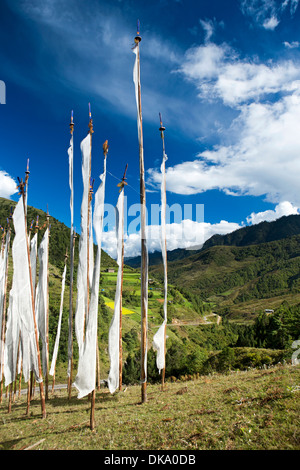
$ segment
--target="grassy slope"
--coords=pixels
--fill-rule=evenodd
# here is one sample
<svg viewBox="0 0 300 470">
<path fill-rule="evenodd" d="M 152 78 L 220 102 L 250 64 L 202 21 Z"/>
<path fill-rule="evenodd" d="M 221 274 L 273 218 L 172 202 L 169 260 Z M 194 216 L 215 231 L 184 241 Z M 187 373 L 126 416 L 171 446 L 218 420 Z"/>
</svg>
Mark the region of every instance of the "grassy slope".
<svg viewBox="0 0 300 470">
<path fill-rule="evenodd" d="M 209 450 L 271 450 L 277 449 L 300 450 L 299 418 L 300 414 L 299 386 L 300 380 L 300 366 L 286 366 L 278 365 L 270 369 L 231 373 L 224 375 L 215 374 L 186 382 L 168 383 L 165 391 L 161 392 L 159 385 L 147 385 L 148 403 L 140 405 L 140 386 L 129 386 L 125 391 L 110 395 L 106 388 L 97 392 L 95 412 L 96 426 L 94 433 L 89 430 L 89 403 L 87 399 L 78 400 L 74 389 L 72 399 L 68 401 L 66 391 L 55 391 L 46 404 L 47 418 L 42 420 L 39 396 L 31 402 L 30 417 L 25 417 L 26 405 L 26 396 L 20 396 L 13 405 L 11 414 L 7 413 L 6 398 L 0 406 L 0 450 L 19 450 L 40 442 L 34 449 L 49 450 L 88 450 L 92 449 L 121 450 Z"/>
<path fill-rule="evenodd" d="M 285 299 L 291 304 L 299 303 L 300 236 L 296 235 L 282 240 L 244 247 L 230 246 L 213 246 L 186 258 L 168 263 L 168 278 L 170 283 L 187 289 L 199 294 L 207 300 L 213 303 L 216 309 L 228 307 L 231 313 L 231 318 L 237 318 L 245 320 L 250 320 L 257 315 L 258 311 L 267 308 L 277 308 Z M 254 297 L 254 289 L 261 286 L 267 279 L 271 286 L 268 293 L 258 293 L 258 297 Z M 152 266 L 149 271 L 154 275 L 162 277 L 162 266 Z"/>
</svg>

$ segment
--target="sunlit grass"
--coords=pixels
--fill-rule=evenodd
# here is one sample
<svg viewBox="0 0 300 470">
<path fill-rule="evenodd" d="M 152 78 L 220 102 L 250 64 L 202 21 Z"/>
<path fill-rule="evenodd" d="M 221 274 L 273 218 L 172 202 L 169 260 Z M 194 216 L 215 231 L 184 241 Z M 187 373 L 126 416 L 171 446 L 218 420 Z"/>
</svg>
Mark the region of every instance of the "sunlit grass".
<svg viewBox="0 0 300 470">
<path fill-rule="evenodd" d="M 147 385 L 147 402 L 141 405 L 141 390 L 139 385 L 124 387 L 122 391 L 111 395 L 106 387 L 96 392 L 95 414 L 96 426 L 94 432 L 89 429 L 90 403 L 87 397 L 79 400 L 74 389 L 70 401 L 65 390 L 55 391 L 46 403 L 47 417 L 42 420 L 40 402 L 38 393 L 31 403 L 29 417 L 25 416 L 27 395 L 23 395 L 13 403 L 11 413 L 7 413 L 7 400 L 4 396 L 0 411 L 0 449 L 23 449 L 29 446 L 36 445 L 35 449 L 53 449 L 78 450 L 83 449 L 132 450 L 245 450 L 300 449 L 300 402 L 299 398 L 300 366 L 277 366 L 269 369 L 204 376 L 192 380 L 167 383 L 165 391 L 161 392 L 161 384 Z"/>
</svg>

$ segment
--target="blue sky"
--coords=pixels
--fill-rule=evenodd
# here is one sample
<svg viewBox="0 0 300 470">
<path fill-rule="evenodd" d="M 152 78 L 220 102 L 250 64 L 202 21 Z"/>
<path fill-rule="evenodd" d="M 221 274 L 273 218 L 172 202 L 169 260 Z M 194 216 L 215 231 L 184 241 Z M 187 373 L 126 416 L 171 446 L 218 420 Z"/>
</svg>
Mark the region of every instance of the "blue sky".
<svg viewBox="0 0 300 470">
<path fill-rule="evenodd" d="M 49 207 L 49 213 L 70 227 L 68 168 L 69 122 L 72 108 L 75 122 L 74 141 L 75 227 L 80 230 L 80 209 L 82 192 L 80 142 L 88 132 L 88 103 L 91 103 L 94 126 L 92 158 L 92 174 L 97 189 L 103 167 L 102 144 L 108 138 L 109 145 L 106 202 L 114 207 L 119 193 L 116 185 L 128 163 L 127 206 L 139 203 L 139 179 L 136 107 L 132 74 L 135 57 L 131 50 L 139 18 L 142 41 L 140 45 L 145 166 L 147 189 L 147 207 L 160 202 L 160 165 L 162 154 L 158 113 L 163 115 L 167 161 L 167 201 L 169 205 L 204 205 L 204 221 L 196 220 L 194 213 L 187 229 L 193 233 L 199 230 L 205 240 L 214 233 L 225 233 L 241 226 L 298 212 L 300 205 L 299 181 L 300 167 L 300 11 L 297 0 L 203 0 L 199 2 L 180 0 L 143 1 L 131 0 L 88 0 L 2 0 L 0 7 L 0 78 L 6 85 L 6 104 L 0 106 L 0 196 L 18 199 L 14 189 L 17 176 L 23 177 L 28 157 L 30 161 L 29 204 L 43 210 Z M 190 245 L 178 231 L 181 225 L 174 225 L 167 244 L 169 249 Z M 112 219 L 103 241 L 103 247 L 109 254 L 116 254 Z M 139 254 L 138 235 L 129 233 L 125 250 L 127 256 Z M 149 244 L 149 250 L 159 249 L 158 237 Z"/>
</svg>

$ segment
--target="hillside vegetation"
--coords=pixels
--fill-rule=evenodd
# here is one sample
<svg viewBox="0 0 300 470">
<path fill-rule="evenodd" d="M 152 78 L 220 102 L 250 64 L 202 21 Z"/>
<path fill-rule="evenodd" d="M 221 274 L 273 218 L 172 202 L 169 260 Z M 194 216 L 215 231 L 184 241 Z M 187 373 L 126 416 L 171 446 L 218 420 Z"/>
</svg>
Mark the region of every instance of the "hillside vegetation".
<svg viewBox="0 0 300 470">
<path fill-rule="evenodd" d="M 290 362 L 293 351 L 292 343 L 300 337 L 300 297 L 298 293 L 299 282 L 300 234 L 282 239 L 250 246 L 214 246 L 201 250 L 189 257 L 168 263 L 168 313 L 166 367 L 166 378 L 179 378 L 187 375 L 206 374 L 216 371 L 242 370 L 255 366 L 273 365 L 283 360 Z M 129 267 L 124 267 L 122 336 L 123 342 L 123 384 L 138 384 L 140 376 L 140 271 Z M 51 359 L 56 335 L 60 302 L 61 283 L 65 252 L 69 244 L 70 229 L 50 216 L 51 228 L 49 278 L 49 350 Z M 98 334 L 101 379 L 106 381 L 109 371 L 108 340 L 109 328 L 113 313 L 117 273 L 116 262 L 103 252 L 101 264 Z M 152 339 L 163 319 L 163 280 L 160 266 L 153 266 L 149 275 L 148 348 L 148 382 L 155 383 L 160 380 L 156 364 L 156 354 L 152 348 Z M 64 375 L 56 375 L 56 381 L 66 382 L 66 370 L 69 308 L 69 281 L 67 276 L 58 363 L 63 365 Z M 28 206 L 28 226 L 39 215 L 39 224 L 41 228 L 46 220 L 46 213 Z M 0 222 L 3 226 L 14 203 L 1 198 L 0 203 Z M 76 297 L 76 271 L 78 259 L 78 238 L 75 253 L 74 301 L 73 306 L 75 311 Z M 78 353 L 74 334 L 74 375 L 76 374 Z M 276 302 L 275 312 L 269 316 L 263 310 Z M 12 275 L 12 264 L 10 258 L 9 285 L 10 290 Z M 255 312 L 251 308 L 251 302 L 260 303 Z M 107 267 L 114 268 L 114 273 L 107 272 Z M 41 240 L 44 229 L 38 234 Z M 289 302 L 283 301 L 288 296 Z"/>
<path fill-rule="evenodd" d="M 168 276 L 169 282 L 177 286 L 181 291 L 186 290 L 191 291 L 199 295 L 202 299 L 213 303 L 215 311 L 220 314 L 225 311 L 231 314 L 232 318 L 247 318 L 251 320 L 260 311 L 277 307 L 285 300 L 292 304 L 299 303 L 300 299 L 299 293 L 300 283 L 300 235 L 295 235 L 284 239 L 252 245 L 240 246 L 215 245 L 180 260 L 168 262 Z M 162 278 L 163 272 L 161 264 L 150 268 L 152 274 Z"/>
</svg>

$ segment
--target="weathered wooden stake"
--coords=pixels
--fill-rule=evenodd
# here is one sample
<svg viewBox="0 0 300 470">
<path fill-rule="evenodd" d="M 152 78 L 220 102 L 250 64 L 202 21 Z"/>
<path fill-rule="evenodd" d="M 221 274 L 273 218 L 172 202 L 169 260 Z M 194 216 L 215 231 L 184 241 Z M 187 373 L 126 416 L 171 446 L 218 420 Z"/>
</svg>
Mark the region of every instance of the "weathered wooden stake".
<svg viewBox="0 0 300 470">
<path fill-rule="evenodd" d="M 140 80 L 140 60 L 139 45 L 141 38 L 138 31 L 135 39 L 135 43 L 137 50 L 137 62 L 138 84 L 138 115 L 140 131 L 139 140 L 139 153 L 140 175 L 140 194 L 141 216 L 141 399 L 144 404 L 147 400 L 147 378 L 146 374 L 147 360 L 147 325 L 148 321 L 147 316 L 148 281 L 147 257 L 146 230 L 146 204 L 145 189 L 144 166 L 143 132 L 142 125 L 141 87 Z"/>
<path fill-rule="evenodd" d="M 73 225 L 73 153 L 72 155 L 72 164 L 70 173 L 69 177 L 71 181 L 71 194 L 70 198 L 71 214 L 71 222 L 70 245 L 70 278 L 69 311 L 69 330 L 68 353 L 68 358 L 69 362 L 68 366 L 69 370 L 68 383 L 68 399 L 71 399 L 72 386 L 73 366 L 73 298 L 74 264 L 75 240 L 76 236 Z M 73 112 L 72 110 L 71 117 L 70 128 L 72 152 L 73 152 L 73 135 L 74 129 Z"/>
<path fill-rule="evenodd" d="M 5 285 L 4 292 L 3 305 L 2 320 L 1 343 L 1 349 L 0 353 L 1 355 L 0 359 L 1 363 L 1 376 L 0 378 L 1 382 L 0 399 L 0 403 L 2 403 L 3 392 L 4 370 L 4 350 L 5 338 L 6 316 L 6 305 L 7 293 L 8 271 L 8 258 L 10 243 L 11 229 L 10 224 L 10 220 L 9 223 L 7 235 L 8 239 L 7 244 L 8 242 L 7 248 L 8 252 L 7 253 L 7 260 L 5 276 Z M 10 218 L 11 220 L 11 215 Z"/>
<path fill-rule="evenodd" d="M 166 186 L 165 165 L 165 149 L 164 134 L 165 128 L 162 123 L 162 120 L 161 115 L 159 112 L 160 122 L 160 126 L 159 130 L 161 134 L 163 149 L 163 170 L 164 168 L 163 175 L 164 173 L 163 185 L 164 197 L 166 193 Z M 167 279 L 167 250 L 166 237 L 164 241 L 164 246 L 162 246 L 162 250 L 164 250 L 165 259 L 164 274 L 165 279 Z M 164 361 L 166 357 L 166 325 L 165 323 L 164 330 Z M 162 391 L 164 391 L 165 377 L 165 366 L 162 371 Z M 164 302 L 168 301 L 167 300 L 167 294 L 165 291 L 165 297 Z M 165 220 L 161 222 L 165 224 Z"/>
<path fill-rule="evenodd" d="M 124 261 L 124 203 L 123 201 L 122 221 L 121 225 L 122 237 L 122 245 L 121 268 L 121 279 L 120 302 L 120 309 L 119 330 L 119 390 L 122 391 L 122 364 L 123 360 L 122 347 L 122 301 L 123 283 Z M 124 190 L 124 186 L 127 185 L 126 181 L 126 172 L 128 167 L 128 163 L 125 168 L 124 174 L 121 183 L 117 184 L 120 186 L 120 191 Z"/>
<path fill-rule="evenodd" d="M 26 237 L 27 251 L 29 270 L 30 282 L 31 294 L 32 308 L 35 337 L 36 344 L 39 373 L 40 378 L 42 378 L 42 372 L 40 354 L 38 335 L 36 319 L 35 312 L 34 291 L 33 286 L 31 266 L 30 255 L 30 251 L 27 233 L 26 229 Z M 45 399 L 43 382 L 42 380 L 39 384 L 41 401 L 42 417 L 46 419 L 46 414 Z M 27 225 L 26 208 L 26 204 L 24 191 L 24 187 L 27 182 L 25 179 L 25 184 L 21 182 L 19 188 L 23 198 L 24 213 L 25 223 L 25 228 Z M 28 181 L 28 173 L 26 176 Z"/>
</svg>

